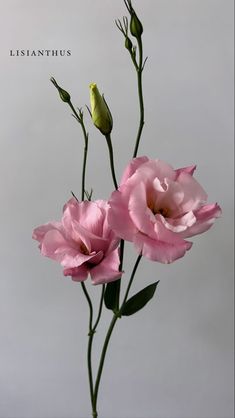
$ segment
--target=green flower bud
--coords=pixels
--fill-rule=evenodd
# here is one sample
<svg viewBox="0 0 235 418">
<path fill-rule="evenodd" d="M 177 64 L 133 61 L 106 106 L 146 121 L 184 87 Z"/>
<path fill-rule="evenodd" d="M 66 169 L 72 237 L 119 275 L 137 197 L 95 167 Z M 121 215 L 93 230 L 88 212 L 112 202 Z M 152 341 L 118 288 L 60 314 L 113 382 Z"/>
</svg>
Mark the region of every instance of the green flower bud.
<svg viewBox="0 0 235 418">
<path fill-rule="evenodd" d="M 90 95 L 91 113 L 92 119 L 95 126 L 100 130 L 103 135 L 108 135 L 111 133 L 113 125 L 112 115 L 104 98 L 104 96 L 101 96 L 98 89 L 96 84 L 95 83 L 91 83 L 89 87 L 90 87 Z"/>
<path fill-rule="evenodd" d="M 52 76 L 51 79 L 50 79 L 53 84 L 57 89 L 59 93 L 60 97 L 63 102 L 70 103 L 71 99 L 70 94 L 59 86 L 56 81 Z"/>
<path fill-rule="evenodd" d="M 125 44 L 126 49 L 128 49 L 131 53 L 132 49 L 132 43 L 129 37 L 127 36 L 126 35 Z"/>
<path fill-rule="evenodd" d="M 131 34 L 138 39 L 140 39 L 143 32 L 143 28 L 142 24 L 136 14 L 134 10 L 132 8 L 131 12 L 130 29 Z"/>
</svg>

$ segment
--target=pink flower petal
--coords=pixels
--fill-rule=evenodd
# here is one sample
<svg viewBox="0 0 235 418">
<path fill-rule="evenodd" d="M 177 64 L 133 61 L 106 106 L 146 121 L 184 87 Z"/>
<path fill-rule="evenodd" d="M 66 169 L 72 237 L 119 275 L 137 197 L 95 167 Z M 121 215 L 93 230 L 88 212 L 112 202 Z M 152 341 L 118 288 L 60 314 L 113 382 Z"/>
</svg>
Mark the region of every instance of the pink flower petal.
<svg viewBox="0 0 235 418">
<path fill-rule="evenodd" d="M 111 253 L 105 258 L 104 258 L 102 262 L 95 267 L 90 270 L 91 280 L 92 278 L 92 283 L 96 285 L 114 281 L 120 278 L 122 274 L 123 273 L 118 270 L 120 262 L 119 258 L 119 254 L 118 250 L 116 250 Z"/>
<path fill-rule="evenodd" d="M 77 251 L 78 252 L 74 253 L 68 249 L 67 249 L 63 256 L 63 257 L 60 262 L 63 267 L 69 268 L 73 268 L 78 267 L 88 262 L 90 263 L 95 262 L 96 258 L 100 259 L 103 257 L 99 256 L 101 255 L 97 256 L 97 253 L 94 252 L 87 255 Z M 103 254 L 101 251 L 99 254 Z"/>
<path fill-rule="evenodd" d="M 82 266 L 74 268 L 68 268 L 63 270 L 64 276 L 71 276 L 72 280 L 80 282 L 84 281 L 87 279 L 89 271 L 88 270 L 86 267 L 87 266 L 82 265 Z"/>
<path fill-rule="evenodd" d="M 150 160 L 145 156 L 141 157 L 140 157 L 132 159 L 131 161 L 126 168 L 124 172 L 121 180 L 120 185 L 124 184 L 135 172 L 142 164 Z"/>
<path fill-rule="evenodd" d="M 196 218 L 193 212 L 191 211 L 180 217 L 175 219 L 173 218 L 169 218 L 165 219 L 162 215 L 161 217 L 161 221 L 165 226 L 168 229 L 174 232 L 178 233 L 184 231 L 189 228 L 196 223 Z"/>
<path fill-rule="evenodd" d="M 70 254 L 76 254 L 76 250 L 70 247 L 68 243 L 62 234 L 58 230 L 54 229 L 47 231 L 41 243 L 41 251 L 42 255 L 49 257 L 53 259 L 61 262 L 63 258 L 65 253 L 69 251 Z"/>
<path fill-rule="evenodd" d="M 131 220 L 128 211 L 127 202 L 123 199 L 123 195 L 124 191 L 122 186 L 121 189 L 112 193 L 111 198 L 109 202 L 110 204 L 110 208 L 108 212 L 108 222 L 110 226 L 116 233 L 120 238 L 125 239 L 131 241 L 133 236 L 137 231 L 137 229 Z"/>
<path fill-rule="evenodd" d="M 90 253 L 91 252 L 95 251 L 96 252 L 100 250 L 105 251 L 109 244 L 109 240 L 104 238 L 100 236 L 95 235 L 87 229 L 84 228 L 78 221 L 74 221 L 73 224 L 73 228 L 77 235 L 79 241 L 79 238 L 85 245 L 88 249 Z"/>
<path fill-rule="evenodd" d="M 88 230 L 95 235 L 101 236 L 102 234 L 103 216 L 101 211 L 99 207 L 93 202 L 86 201 L 79 203 L 73 201 L 73 205 L 68 205 L 64 211 L 62 222 L 65 230 L 67 230 L 69 234 L 71 230 L 72 219 L 74 221 L 78 220 L 82 227 Z"/>
<path fill-rule="evenodd" d="M 175 180 L 176 174 L 174 169 L 170 165 L 165 162 L 161 160 L 155 159 L 157 160 L 150 160 L 139 167 L 136 172 L 141 178 L 143 181 L 146 179 L 153 181 L 156 177 L 162 182 L 166 179 Z"/>
<path fill-rule="evenodd" d="M 183 240 L 175 242 L 173 238 L 171 242 L 155 240 L 141 233 L 137 233 L 134 238 L 134 243 L 136 248 L 138 252 L 144 254 L 142 255 L 151 260 L 160 262 L 166 264 L 171 263 L 177 259 L 182 257 L 186 254 L 184 253 L 191 248 L 192 245 L 193 244 Z"/>
<path fill-rule="evenodd" d="M 177 176 L 176 179 L 178 178 L 178 177 L 182 172 L 190 174 L 192 177 L 194 173 L 194 172 L 196 169 L 196 165 L 192 165 L 192 166 L 185 167 L 175 170 Z"/>
<path fill-rule="evenodd" d="M 133 192 L 130 197 L 128 208 L 130 216 L 132 220 L 138 231 L 142 232 L 150 236 L 154 230 L 154 226 L 153 225 L 156 221 L 155 217 L 151 210 L 148 208 L 147 203 L 146 189 L 144 184 L 140 182 L 134 189 L 133 187 Z"/>
<path fill-rule="evenodd" d="M 222 212 L 220 207 L 217 203 L 215 204 L 205 205 L 203 206 L 194 213 L 196 220 L 195 224 L 190 227 L 183 232 L 181 234 L 182 237 L 187 238 L 195 235 L 200 234 L 208 230 L 213 224 L 216 218 L 220 217 Z"/>
<path fill-rule="evenodd" d="M 207 195 L 203 188 L 201 186 L 190 174 L 183 172 L 181 172 L 178 177 L 177 180 L 181 186 L 183 190 L 184 194 L 184 199 L 181 205 L 181 209 L 183 213 L 185 213 L 191 210 L 195 210 L 202 206 L 206 201 L 207 199 Z"/>
<path fill-rule="evenodd" d="M 71 208 L 72 211 L 74 207 L 75 211 L 76 209 L 78 204 L 82 203 L 80 202 L 73 197 L 63 206 L 63 213 L 67 208 Z"/>
<path fill-rule="evenodd" d="M 208 229 L 221 212 L 219 205 L 206 205 L 207 195 L 203 188 L 193 177 L 196 166 L 185 167 L 175 170 L 168 164 L 160 160 L 149 160 L 145 156 L 131 161 L 124 174 L 121 185 L 118 191 L 113 193 L 110 200 L 110 208 L 108 218 L 109 225 L 120 237 L 134 243 L 138 251 L 148 258 L 165 263 L 169 263 L 181 257 L 190 249 L 192 244 L 182 239 L 203 232 Z"/>
<path fill-rule="evenodd" d="M 93 274 L 96 279 L 97 283 L 102 279 L 98 277 L 102 273 L 105 282 L 111 281 L 122 275 L 118 270 L 119 260 L 117 247 L 120 240 L 115 233 L 110 227 L 107 221 L 107 217 L 109 206 L 107 202 L 103 201 L 92 202 L 88 201 L 80 202 L 73 198 L 64 205 L 62 222 L 52 222 L 37 228 L 33 231 L 33 238 L 39 241 L 41 251 L 42 255 L 49 257 L 59 262 L 64 268 L 64 275 L 71 275 L 74 281 L 85 281 L 89 272 L 94 270 Z M 102 265 L 100 269 L 96 270 L 98 265 Z"/>
<path fill-rule="evenodd" d="M 154 187 L 157 188 L 157 193 L 152 192 L 154 196 L 155 193 L 155 206 L 157 212 L 157 209 L 162 209 L 166 208 L 170 213 L 171 218 L 172 216 L 173 218 L 175 214 L 177 214 L 179 207 L 183 201 L 184 199 L 184 192 L 182 186 L 178 183 L 174 181 L 167 179 L 165 179 L 164 183 L 165 187 L 160 190 L 160 187 L 157 181 L 155 181 L 159 179 L 155 179 L 153 183 Z"/>
<path fill-rule="evenodd" d="M 33 230 L 32 238 L 40 242 L 43 240 L 45 235 L 48 231 L 56 229 L 56 230 L 61 231 L 62 227 L 61 223 L 59 222 L 49 222 L 49 223 L 42 225 L 38 227 Z"/>
</svg>

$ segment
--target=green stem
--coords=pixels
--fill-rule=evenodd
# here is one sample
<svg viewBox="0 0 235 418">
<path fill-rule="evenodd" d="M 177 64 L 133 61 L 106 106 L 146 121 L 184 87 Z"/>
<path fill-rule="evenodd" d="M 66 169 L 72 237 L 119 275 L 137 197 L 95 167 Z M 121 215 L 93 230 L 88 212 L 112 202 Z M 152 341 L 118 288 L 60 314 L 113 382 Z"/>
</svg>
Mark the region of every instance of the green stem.
<svg viewBox="0 0 235 418">
<path fill-rule="evenodd" d="M 95 331 L 92 326 L 93 322 L 93 307 L 91 299 L 87 290 L 84 282 L 81 282 L 82 288 L 88 303 L 89 309 L 89 330 L 88 337 L 87 356 L 87 360 L 88 374 L 90 394 L 91 405 L 94 412 L 93 405 L 93 384 L 92 361 L 92 349 L 93 339 Z M 79 111 L 79 115 L 70 100 L 69 104 L 70 108 L 71 108 L 76 119 L 79 123 L 81 125 L 84 138 L 84 148 L 83 159 L 82 178 L 81 197 L 81 201 L 84 201 L 85 195 L 85 185 L 86 165 L 87 161 L 88 143 L 88 134 L 85 128 L 82 111 Z"/>
<path fill-rule="evenodd" d="M 108 346 L 110 338 L 112 334 L 113 329 L 118 318 L 117 314 L 114 314 L 107 333 L 104 343 L 102 351 L 99 365 L 96 382 L 94 390 L 93 405 L 94 406 L 96 412 L 97 405 L 97 401 L 99 386 L 102 373 L 103 369 L 104 362 Z"/>
<path fill-rule="evenodd" d="M 84 148 L 83 159 L 82 178 L 81 198 L 82 202 L 83 201 L 85 196 L 85 184 L 86 166 L 87 161 L 88 145 L 88 133 L 86 130 L 83 119 L 83 115 L 82 111 L 79 111 L 79 114 L 78 114 L 73 105 L 71 101 L 68 103 L 72 111 L 75 118 L 78 122 L 81 125 L 84 138 Z"/>
<path fill-rule="evenodd" d="M 121 312 L 127 299 L 135 274 L 142 256 L 143 255 L 139 255 L 136 261 L 129 281 L 122 305 L 119 311 L 120 312 L 118 312 L 114 314 L 107 332 L 102 351 L 99 365 L 97 375 L 96 381 L 94 389 L 93 400 L 93 407 L 96 411 L 97 406 L 97 402 L 99 387 L 102 373 L 106 354 L 109 342 L 115 325 L 117 321 L 117 319 L 121 317 Z M 96 417 L 98 416 L 97 414 Z"/>
<path fill-rule="evenodd" d="M 114 162 L 113 151 L 111 139 L 111 135 L 109 134 L 108 134 L 104 137 L 106 137 L 107 145 L 108 145 L 110 161 L 110 165 L 113 181 L 116 191 L 118 188 L 118 186 L 115 173 Z"/>
<path fill-rule="evenodd" d="M 97 413 L 94 408 L 93 403 L 93 385 L 92 362 L 92 346 L 94 334 L 100 318 L 101 314 L 104 294 L 104 286 L 103 284 L 101 299 L 98 316 L 94 327 L 92 326 L 93 322 L 93 307 L 91 299 L 87 290 L 84 282 L 81 282 L 81 285 L 89 306 L 89 330 L 88 337 L 89 335 L 88 343 L 87 354 L 88 376 L 89 380 L 90 396 L 93 414 L 92 412 L 93 418 L 97 418 Z M 84 201 L 85 195 L 85 184 L 86 168 L 88 148 L 88 133 L 86 130 L 83 119 L 83 112 L 79 108 L 79 114 L 75 109 L 70 99 L 69 99 L 68 103 L 73 113 L 73 115 L 77 121 L 81 126 L 84 138 L 84 150 L 83 157 L 82 178 L 81 197 L 81 201 Z"/>
<path fill-rule="evenodd" d="M 101 316 L 103 304 L 104 296 L 105 289 L 105 285 L 103 283 L 102 287 L 102 291 L 101 295 L 99 308 L 98 315 L 97 319 L 93 327 L 93 331 L 95 332 L 99 322 Z"/>
<path fill-rule="evenodd" d="M 82 121 L 81 124 L 84 136 L 84 142 L 85 140 L 84 149 L 83 165 L 82 174 L 82 186 L 81 195 L 81 199 L 83 202 L 85 195 L 85 184 L 86 166 L 87 161 L 88 145 L 88 133 L 86 132 L 84 124 L 82 119 Z"/>
<path fill-rule="evenodd" d="M 122 238 L 120 244 L 120 260 L 119 271 L 122 271 L 123 265 L 124 249 L 125 242 Z"/>
<path fill-rule="evenodd" d="M 93 308 L 91 300 L 87 290 L 84 282 L 81 282 L 82 288 L 88 303 L 90 315 L 89 316 L 89 332 L 88 337 L 89 335 L 87 354 L 88 373 L 89 381 L 90 394 L 91 404 L 93 408 L 93 384 L 92 365 L 91 357 L 92 347 L 93 337 L 94 333 L 92 328 L 93 316 Z"/>
<path fill-rule="evenodd" d="M 137 258 L 128 284 L 126 291 L 121 308 L 120 307 L 120 312 L 121 312 L 127 300 L 132 283 L 137 269 L 139 264 L 142 257 L 142 254 L 140 254 Z"/>
<path fill-rule="evenodd" d="M 83 281 L 82 284 L 82 288 L 86 297 L 89 307 L 90 312 L 89 323 L 88 344 L 87 353 L 88 375 L 89 379 L 90 395 L 92 410 L 92 416 L 95 418 L 98 416 L 94 402 L 93 385 L 92 361 L 92 352 L 93 338 L 100 319 L 102 311 L 103 301 L 104 297 L 105 285 L 102 285 L 102 289 L 99 307 L 97 319 L 93 327 L 93 324 L 92 326 L 93 318 L 93 308 L 92 303 L 85 285 Z"/>
<path fill-rule="evenodd" d="M 143 93 L 142 82 L 143 62 L 143 49 L 142 42 L 141 38 L 138 38 L 139 58 L 139 63 L 138 68 L 136 68 L 137 73 L 138 89 L 139 102 L 140 114 L 140 118 L 138 131 L 133 156 L 134 159 L 137 156 L 140 140 L 144 124 L 144 106 Z"/>
</svg>

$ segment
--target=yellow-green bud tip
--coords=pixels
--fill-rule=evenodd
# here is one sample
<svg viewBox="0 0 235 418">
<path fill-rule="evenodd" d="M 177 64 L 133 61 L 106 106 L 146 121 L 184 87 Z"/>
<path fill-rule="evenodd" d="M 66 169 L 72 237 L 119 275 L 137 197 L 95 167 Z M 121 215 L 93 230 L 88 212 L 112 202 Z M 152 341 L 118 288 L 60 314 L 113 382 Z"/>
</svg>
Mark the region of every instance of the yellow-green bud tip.
<svg viewBox="0 0 235 418">
<path fill-rule="evenodd" d="M 106 102 L 104 99 L 104 97 L 100 95 L 98 88 L 96 84 L 97 83 L 92 83 L 89 85 L 90 91 L 90 95 L 91 113 L 93 122 L 96 127 L 100 130 L 103 135 L 108 135 L 111 133 L 113 124 L 111 114 Z"/>
<path fill-rule="evenodd" d="M 96 83 L 91 83 L 89 86 L 90 89 L 92 90 L 96 88 L 97 88 L 97 87 Z"/>
</svg>

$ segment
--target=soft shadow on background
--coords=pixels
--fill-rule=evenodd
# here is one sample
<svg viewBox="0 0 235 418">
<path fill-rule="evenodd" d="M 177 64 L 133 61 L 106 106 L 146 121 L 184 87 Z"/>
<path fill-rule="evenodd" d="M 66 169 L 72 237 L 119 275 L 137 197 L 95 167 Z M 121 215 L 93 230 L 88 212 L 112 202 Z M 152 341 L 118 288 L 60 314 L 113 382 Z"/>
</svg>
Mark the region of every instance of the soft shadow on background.
<svg viewBox="0 0 235 418">
<path fill-rule="evenodd" d="M 52 75 L 71 93 L 74 103 L 79 107 L 89 103 L 89 82 L 96 82 L 108 101 L 114 118 L 113 141 L 117 174 L 119 178 L 133 151 L 138 119 L 138 107 L 135 75 L 121 35 L 114 25 L 114 19 L 126 14 L 123 2 L 119 0 L 66 0 L 10 0 L 1 3 L 0 23 L 1 63 L 0 115 L 1 123 L 0 181 L 1 185 L 0 368 L 0 418 L 82 418 L 90 416 L 90 410 L 86 364 L 87 324 L 87 306 L 79 284 L 63 277 L 60 266 L 41 256 L 31 237 L 33 227 L 54 219 L 59 220 L 64 202 L 70 197 L 70 190 L 80 193 L 83 140 L 80 130 L 67 107 L 60 100 L 49 79 Z M 197 164 L 196 177 L 208 193 L 210 202 L 218 201 L 223 210 L 223 216 L 207 234 L 193 238 L 193 248 L 185 257 L 169 266 L 143 261 L 135 280 L 133 292 L 160 278 L 156 296 L 144 310 L 133 317 L 122 319 L 114 332 L 103 375 L 99 401 L 100 417 L 108 418 L 233 418 L 233 135 L 233 0 L 133 0 L 144 25 L 144 52 L 149 57 L 144 74 L 144 92 L 146 107 L 146 121 L 139 154 L 166 160 L 175 167 Z M 90 136 L 87 182 L 94 190 L 94 198 L 108 198 L 113 189 L 105 141 L 85 114 Z M 71 57 L 9 57 L 9 49 L 71 49 Z M 123 283 L 127 281 L 135 254 L 131 246 L 126 259 Z M 96 359 L 104 336 L 103 330 L 97 332 Z M 97 300 L 100 287 L 91 289 L 93 297 Z M 111 315 L 107 311 L 103 324 L 107 325 Z"/>
</svg>

